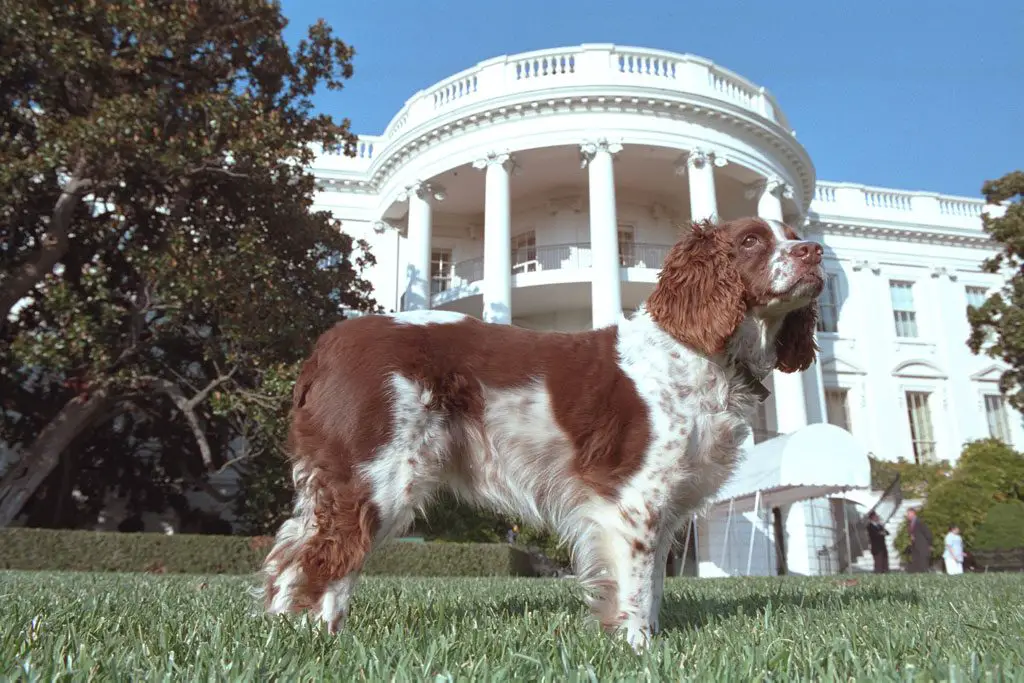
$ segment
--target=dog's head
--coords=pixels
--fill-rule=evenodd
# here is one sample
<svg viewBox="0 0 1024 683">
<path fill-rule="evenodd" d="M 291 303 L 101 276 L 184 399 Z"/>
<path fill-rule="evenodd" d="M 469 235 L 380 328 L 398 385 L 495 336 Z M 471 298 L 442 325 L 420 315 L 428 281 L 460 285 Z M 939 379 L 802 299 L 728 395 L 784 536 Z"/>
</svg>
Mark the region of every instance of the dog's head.
<svg viewBox="0 0 1024 683">
<path fill-rule="evenodd" d="M 816 349 L 813 336 L 818 313 L 816 300 L 823 288 L 822 247 L 817 243 L 801 239 L 791 227 L 782 223 L 754 218 L 744 218 L 717 225 L 709 221 L 691 224 L 670 251 L 663 265 L 656 288 L 647 301 L 646 307 L 652 317 L 666 332 L 705 356 L 711 356 L 723 352 L 729 339 L 748 315 L 761 320 L 775 336 L 776 367 L 785 372 L 804 370 L 813 362 Z"/>
</svg>

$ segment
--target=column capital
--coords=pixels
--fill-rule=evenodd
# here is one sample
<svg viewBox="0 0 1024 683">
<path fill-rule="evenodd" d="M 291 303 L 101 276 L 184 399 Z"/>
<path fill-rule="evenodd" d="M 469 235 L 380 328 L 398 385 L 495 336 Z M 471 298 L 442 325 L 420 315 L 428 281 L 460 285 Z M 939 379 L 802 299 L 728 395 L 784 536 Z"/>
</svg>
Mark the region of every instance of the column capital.
<svg viewBox="0 0 1024 683">
<path fill-rule="evenodd" d="M 417 181 L 406 186 L 398 195 L 397 201 L 402 202 L 407 201 L 413 194 L 421 199 L 428 201 L 432 198 L 438 202 L 446 200 L 446 191 L 444 187 L 439 184 L 421 181 Z"/>
<path fill-rule="evenodd" d="M 790 199 L 794 197 L 793 187 L 777 176 L 772 175 L 750 184 L 744 194 L 745 199 L 750 199 L 759 198 L 765 194 L 769 194 L 774 196 L 779 199 L 783 198 Z"/>
<path fill-rule="evenodd" d="M 605 138 L 600 138 L 596 140 L 586 140 L 580 144 L 580 148 L 581 168 L 585 168 L 593 159 L 598 152 L 606 152 L 614 156 L 616 154 L 622 151 L 623 147 L 621 141 L 610 141 Z"/>
<path fill-rule="evenodd" d="M 943 276 L 948 277 L 949 280 L 953 282 L 957 281 L 958 277 L 956 272 L 944 266 L 933 266 L 930 271 L 930 276 L 937 279 Z"/>
<path fill-rule="evenodd" d="M 871 271 L 873 274 L 878 275 L 881 271 L 880 265 L 876 262 L 865 260 L 859 260 L 854 262 L 852 268 L 856 273 L 866 269 Z"/>
<path fill-rule="evenodd" d="M 510 173 L 514 173 L 521 168 L 517 160 L 508 149 L 504 151 L 489 151 L 483 156 L 474 160 L 472 163 L 473 168 L 480 170 L 484 170 L 488 167 L 494 165 L 500 166 Z"/>
<path fill-rule="evenodd" d="M 388 221 L 383 219 L 380 219 L 372 222 L 372 228 L 376 234 L 382 234 L 390 230 L 397 230 L 398 228 Z"/>
<path fill-rule="evenodd" d="M 701 169 L 709 166 L 714 167 L 725 167 L 728 163 L 727 158 L 722 154 L 711 149 L 707 149 L 695 146 L 692 150 L 680 156 L 675 165 L 675 170 L 678 175 L 684 175 L 689 168 Z"/>
</svg>

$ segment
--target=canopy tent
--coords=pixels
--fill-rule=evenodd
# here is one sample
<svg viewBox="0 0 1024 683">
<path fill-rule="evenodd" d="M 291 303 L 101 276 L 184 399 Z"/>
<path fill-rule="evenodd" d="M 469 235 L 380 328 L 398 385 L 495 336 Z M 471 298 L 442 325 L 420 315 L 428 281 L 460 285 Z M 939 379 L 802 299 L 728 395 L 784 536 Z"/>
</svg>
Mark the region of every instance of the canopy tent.
<svg viewBox="0 0 1024 683">
<path fill-rule="evenodd" d="M 755 572 L 763 574 L 770 571 L 774 532 L 770 527 L 770 516 L 762 513 L 772 508 L 870 487 L 870 466 L 867 452 L 848 431 L 830 424 L 818 423 L 756 445 L 746 455 L 730 479 L 722 488 L 704 518 L 703 527 L 707 535 L 699 563 L 698 576 L 752 575 L 755 571 L 755 557 L 759 558 Z M 756 541 L 760 538 L 761 552 L 755 554 Z M 807 543 L 806 533 L 800 533 L 801 543 Z"/>
<path fill-rule="evenodd" d="M 734 473 L 717 495 L 711 510 L 729 508 L 734 513 L 750 512 L 761 506 L 781 506 L 851 490 L 870 487 L 870 466 L 867 452 L 849 432 L 832 424 L 818 423 L 758 444 L 749 451 Z"/>
</svg>

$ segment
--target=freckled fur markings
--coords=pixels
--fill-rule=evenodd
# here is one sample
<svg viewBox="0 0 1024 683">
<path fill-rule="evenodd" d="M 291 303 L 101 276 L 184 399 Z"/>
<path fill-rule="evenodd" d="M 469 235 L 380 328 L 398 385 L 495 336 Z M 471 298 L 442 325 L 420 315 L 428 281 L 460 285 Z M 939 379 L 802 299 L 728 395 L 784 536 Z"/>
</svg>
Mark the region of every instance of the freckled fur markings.
<svg viewBox="0 0 1024 683">
<path fill-rule="evenodd" d="M 342 627 L 365 558 L 377 545 L 408 528 L 413 518 L 441 490 L 453 491 L 471 502 L 551 527 L 567 542 L 593 614 L 606 629 L 623 633 L 633 648 L 644 648 L 658 628 L 665 562 L 674 534 L 688 514 L 702 509 L 730 475 L 737 462 L 755 400 L 738 367 L 763 376 L 776 367 L 788 372 L 805 368 L 813 359 L 814 299 L 820 291 L 820 248 L 796 240 L 795 233 L 754 218 L 718 225 L 706 222 L 689 226 L 666 258 L 654 291 L 635 316 L 605 328 L 578 333 L 541 332 L 484 323 L 460 314 L 433 310 L 354 318 L 322 334 L 296 382 L 289 446 L 297 489 L 293 516 L 281 526 L 264 566 L 266 609 L 274 613 L 311 609 L 333 633 Z"/>
</svg>

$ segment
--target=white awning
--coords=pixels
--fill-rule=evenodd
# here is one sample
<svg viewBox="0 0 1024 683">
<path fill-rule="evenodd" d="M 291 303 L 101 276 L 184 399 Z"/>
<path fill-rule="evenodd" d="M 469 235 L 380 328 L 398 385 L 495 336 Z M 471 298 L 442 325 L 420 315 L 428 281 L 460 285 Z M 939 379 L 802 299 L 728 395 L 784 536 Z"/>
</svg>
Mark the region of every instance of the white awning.
<svg viewBox="0 0 1024 683">
<path fill-rule="evenodd" d="M 870 466 L 867 452 L 849 432 L 834 425 L 818 423 L 758 444 L 749 451 L 729 481 L 725 484 L 716 497 L 713 510 L 729 506 L 731 500 L 733 511 L 738 513 L 753 510 L 757 492 L 761 493 L 761 508 L 774 507 L 851 490 L 870 487 Z"/>
</svg>

